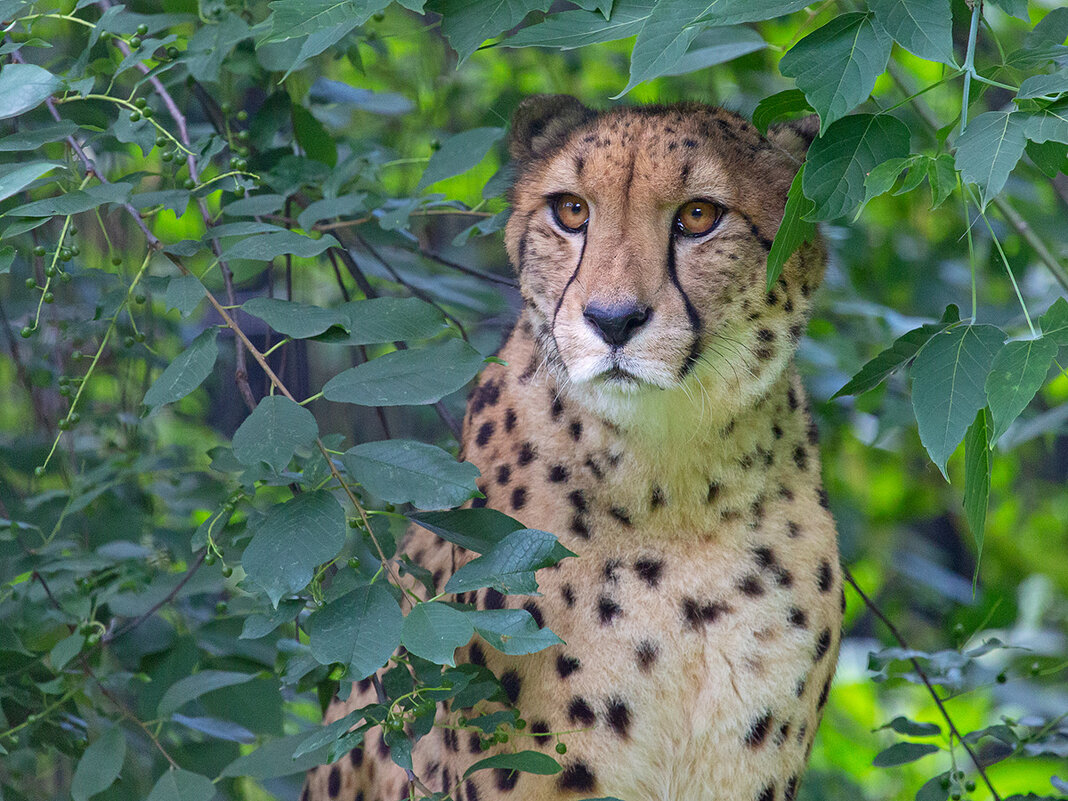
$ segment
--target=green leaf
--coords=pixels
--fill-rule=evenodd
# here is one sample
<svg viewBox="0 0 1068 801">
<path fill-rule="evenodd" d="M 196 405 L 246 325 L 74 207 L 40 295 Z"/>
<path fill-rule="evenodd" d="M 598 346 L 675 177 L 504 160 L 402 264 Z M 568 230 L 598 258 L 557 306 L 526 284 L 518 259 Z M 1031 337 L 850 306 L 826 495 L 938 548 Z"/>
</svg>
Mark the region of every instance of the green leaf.
<svg viewBox="0 0 1068 801">
<path fill-rule="evenodd" d="M 268 193 L 248 197 L 234 201 L 226 205 L 223 210 L 227 216 L 255 216 L 280 212 L 285 204 L 285 196 L 278 194 Z"/>
<path fill-rule="evenodd" d="M 466 645 L 474 634 L 474 628 L 464 613 L 438 602 L 418 603 L 404 619 L 401 637 L 401 642 L 409 652 L 440 665 L 455 666 L 454 654 L 455 649 Z"/>
<path fill-rule="evenodd" d="M 1038 339 L 1008 342 L 995 356 L 985 383 L 985 389 L 992 422 L 990 437 L 991 445 L 995 444 L 1030 402 L 1044 382 L 1052 361 L 1057 354 L 1058 346 L 1052 339 L 1043 337 Z"/>
<path fill-rule="evenodd" d="M 1040 318 L 1040 325 L 1044 338 L 1051 340 L 1059 346 L 1068 345 L 1068 301 L 1063 297 L 1059 297 Z"/>
<path fill-rule="evenodd" d="M 326 164 L 331 167 L 336 166 L 338 156 L 336 144 L 321 122 L 307 109 L 297 104 L 292 104 L 291 110 L 294 133 L 298 144 L 308 157 Z"/>
<path fill-rule="evenodd" d="M 729 26 L 708 29 L 697 35 L 686 52 L 676 64 L 660 73 L 665 76 L 684 75 L 719 64 L 727 62 L 739 57 L 763 49 L 769 45 L 755 29 L 744 26 Z"/>
<path fill-rule="evenodd" d="M 949 0 L 870 0 L 868 6 L 882 26 L 897 43 L 915 55 L 928 60 L 956 66 L 952 38 L 952 15 Z"/>
<path fill-rule="evenodd" d="M 902 716 L 897 716 L 892 721 L 874 730 L 878 731 L 890 729 L 900 734 L 917 737 L 925 737 L 936 736 L 942 733 L 939 725 L 931 723 L 918 722 Z"/>
<path fill-rule="evenodd" d="M 31 129 L 23 130 L 0 138 L 0 152 L 35 150 L 48 143 L 58 141 L 77 132 L 78 126 L 70 120 L 63 120 L 56 123 L 38 126 Z"/>
<path fill-rule="evenodd" d="M 552 0 L 436 0 L 429 4 L 429 8 L 442 16 L 442 31 L 457 54 L 461 65 L 485 41 L 519 25 L 530 11 L 545 11 L 549 9 Z"/>
<path fill-rule="evenodd" d="M 215 798 L 216 790 L 214 783 L 208 778 L 202 775 L 181 769 L 172 768 L 164 773 L 156 783 L 146 801 L 211 801 Z"/>
<path fill-rule="evenodd" d="M 1040 144 L 1045 142 L 1052 141 L 1068 144 L 1068 100 L 1062 100 L 1037 112 L 1026 114 L 1017 113 L 1025 119 L 1025 135 L 1028 140 Z"/>
<path fill-rule="evenodd" d="M 338 310 L 344 317 L 346 334 L 337 329 L 325 333 L 319 337 L 320 341 L 351 345 L 361 345 L 429 338 L 442 332 L 446 326 L 445 317 L 439 309 L 417 298 L 400 298 L 382 297 L 344 303 Z"/>
<path fill-rule="evenodd" d="M 476 375 L 483 363 L 483 357 L 462 339 L 452 339 L 444 343 L 421 348 L 393 352 L 346 370 L 333 378 L 322 389 L 327 400 L 370 406 L 418 405 L 433 403 L 463 387 Z"/>
<path fill-rule="evenodd" d="M 982 553 L 984 533 L 991 479 L 991 427 L 990 412 L 984 406 L 977 414 L 975 419 L 965 434 L 965 473 L 963 503 L 965 514 L 977 545 L 977 565 Z"/>
<path fill-rule="evenodd" d="M 971 325 L 953 328 L 935 335 L 919 353 L 912 368 L 912 402 L 921 440 L 933 461 L 947 479 L 945 465 L 979 410 L 986 405 L 985 382 L 993 360 L 1005 339 L 1004 333 L 996 327 L 987 325 Z"/>
<path fill-rule="evenodd" d="M 933 777 L 923 784 L 916 795 L 915 801 L 945 801 L 948 797 L 950 783 L 948 777 L 948 773 L 943 773 Z M 943 787 L 943 780 L 945 784 Z"/>
<path fill-rule="evenodd" d="M 91 186 L 83 190 L 74 190 L 65 194 L 29 203 L 6 212 L 6 215 L 14 217 L 48 217 L 72 215 L 95 209 L 102 205 L 110 203 L 123 203 L 129 200 L 132 184 L 121 182 L 114 182 L 104 185 Z"/>
<path fill-rule="evenodd" d="M 226 261 L 238 258 L 264 261 L 268 261 L 284 254 L 290 254 L 303 258 L 310 258 L 318 255 L 332 247 L 341 247 L 338 242 L 332 235 L 323 235 L 318 240 L 290 231 L 280 231 L 246 238 L 228 247 L 220 256 L 220 260 Z"/>
<path fill-rule="evenodd" d="M 417 191 L 421 191 L 435 182 L 464 173 L 479 164 L 495 143 L 504 136 L 504 128 L 484 127 L 469 130 L 450 137 L 443 142 L 440 149 L 433 154 L 417 186 Z"/>
<path fill-rule="evenodd" d="M 0 246 L 0 275 L 9 274 L 12 265 L 14 261 L 15 253 L 14 247 L 10 245 Z"/>
<path fill-rule="evenodd" d="M 0 71 L 0 119 L 16 117 L 38 106 L 63 86 L 63 80 L 37 65 L 8 63 Z"/>
<path fill-rule="evenodd" d="M 865 178 L 865 195 L 854 217 L 854 223 L 864 208 L 873 198 L 886 193 L 892 189 L 902 171 L 908 166 L 914 164 L 914 158 L 894 158 L 882 163 L 870 171 Z M 918 168 L 910 167 L 912 172 L 916 172 Z"/>
<path fill-rule="evenodd" d="M 333 198 L 324 198 L 311 203 L 298 215 L 298 223 L 302 228 L 310 229 L 320 220 L 353 215 L 367 209 L 367 195 L 363 193 L 355 193 Z"/>
<path fill-rule="evenodd" d="M 928 179 L 932 194 L 932 210 L 940 207 L 949 196 L 957 187 L 957 175 L 953 157 L 945 153 L 941 153 L 935 157 L 927 159 Z"/>
<path fill-rule="evenodd" d="M 85 642 L 85 636 L 77 632 L 60 640 L 49 652 L 49 659 L 53 671 L 60 672 L 74 657 L 79 654 Z"/>
<path fill-rule="evenodd" d="M 318 427 L 314 417 L 310 411 L 286 397 L 277 395 L 264 397 L 253 411 L 242 423 L 233 436 L 233 455 L 243 464 L 250 466 L 265 462 L 277 471 L 285 470 L 297 448 L 312 443 L 318 435 Z"/>
<path fill-rule="evenodd" d="M 1046 95 L 1058 95 L 1068 91 L 1068 68 L 1063 68 L 1053 73 L 1033 75 L 1025 79 L 1021 84 L 1016 96 L 1017 100 L 1036 98 Z"/>
<path fill-rule="evenodd" d="M 831 399 L 846 395 L 860 395 L 875 388 L 894 372 L 911 360 L 929 342 L 932 337 L 959 322 L 959 309 L 954 305 L 949 305 L 939 323 L 927 324 L 906 333 L 894 341 L 892 345 L 863 366 L 861 370 L 844 386 L 833 395 Z"/>
<path fill-rule="evenodd" d="M 547 628 L 539 628 L 536 622 L 526 609 L 499 609 L 497 610 L 471 611 L 465 612 L 475 629 L 486 642 L 499 651 L 508 655 L 523 655 L 539 651 L 564 642 Z"/>
<path fill-rule="evenodd" d="M 989 0 L 992 4 L 999 7 L 1007 13 L 1029 23 L 1029 16 L 1027 0 Z"/>
<path fill-rule="evenodd" d="M 1055 178 L 1062 172 L 1068 173 L 1068 148 L 1062 143 L 1051 141 L 1040 143 L 1028 141 L 1025 149 L 1028 156 L 1035 165 L 1049 178 Z"/>
<path fill-rule="evenodd" d="M 363 24 L 374 14 L 389 5 L 389 1 L 359 0 L 277 0 L 268 4 L 271 10 L 269 34 L 259 44 L 283 41 L 320 32 L 337 26 L 349 24 L 353 27 Z"/>
<path fill-rule="evenodd" d="M 767 263 L 767 286 L 769 290 L 777 281 L 785 263 L 794 252 L 806 242 L 812 242 L 816 235 L 816 227 L 813 223 L 806 221 L 805 216 L 813 210 L 813 203 L 803 195 L 802 187 L 805 165 L 803 164 L 794 178 L 787 196 L 783 218 L 768 254 Z"/>
<path fill-rule="evenodd" d="M 978 185 L 982 206 L 1000 192 L 1012 170 L 1022 156 L 1026 142 L 1025 129 L 1025 116 L 1017 112 L 995 111 L 984 113 L 972 120 L 958 139 L 955 162 L 963 180 Z"/>
<path fill-rule="evenodd" d="M 146 393 L 142 402 L 151 409 L 179 400 L 194 390 L 212 373 L 218 354 L 216 339 L 217 329 L 209 328 L 196 337 L 187 349 L 177 356 L 156 379 Z"/>
<path fill-rule="evenodd" d="M 408 515 L 408 518 L 446 540 L 466 549 L 481 553 L 489 552 L 508 535 L 524 528 L 522 524 L 501 512 L 488 508 L 472 508 L 459 510 L 422 512 Z"/>
<path fill-rule="evenodd" d="M 789 89 L 777 93 L 760 100 L 753 113 L 753 123 L 762 134 L 766 134 L 771 124 L 783 119 L 800 114 L 811 113 L 813 110 L 803 92 L 798 89 Z"/>
<path fill-rule="evenodd" d="M 169 280 L 165 294 L 165 302 L 167 309 L 177 309 L 182 317 L 188 317 L 206 296 L 206 290 L 195 275 L 183 275 L 174 277 Z"/>
<path fill-rule="evenodd" d="M 209 83 L 218 83 L 221 68 L 226 58 L 236 45 L 252 35 L 252 29 L 238 14 L 227 12 L 220 20 L 198 27 L 190 38 L 186 50 L 185 58 L 190 74 L 199 81 Z"/>
<path fill-rule="evenodd" d="M 242 305 L 242 310 L 261 319 L 277 332 L 286 336 L 298 339 L 313 337 L 322 333 L 334 326 L 346 327 L 347 315 L 339 309 L 327 309 L 303 303 L 261 296 L 250 299 Z"/>
<path fill-rule="evenodd" d="M 335 557 L 344 544 L 346 533 L 345 513 L 338 502 L 326 490 L 302 493 L 283 504 L 273 506 L 260 524 L 252 525 L 253 537 L 242 558 L 242 565 L 250 580 L 264 589 L 275 607 L 283 596 L 300 591 L 311 581 L 316 566 Z"/>
<path fill-rule="evenodd" d="M 512 36 L 500 42 L 499 47 L 521 47 L 532 46 L 549 47 L 566 50 L 593 44 L 628 38 L 637 34 L 656 4 L 655 0 L 616 0 L 609 19 L 605 20 L 601 14 L 587 10 L 570 10 L 548 15 L 543 22 L 525 27 Z"/>
<path fill-rule="evenodd" d="M 382 441 L 362 443 L 348 450 L 342 458 L 347 471 L 368 490 L 384 500 L 393 503 L 410 503 L 420 509 L 441 509 L 456 506 L 479 494 L 475 481 L 481 473 L 471 462 L 457 462 L 449 453 L 435 446 L 410 440 L 394 439 Z"/>
<path fill-rule="evenodd" d="M 705 27 L 729 25 L 768 19 L 796 11 L 808 4 L 808 0 L 707 0 L 695 3 L 690 0 L 659 0 L 642 26 L 632 51 L 629 81 L 618 98 L 640 83 L 658 76 L 678 63 L 699 31 Z"/>
<path fill-rule="evenodd" d="M 400 644 L 403 618 L 398 604 L 382 582 L 359 587 L 314 613 L 309 619 L 306 627 L 312 654 L 322 664 L 341 663 L 349 667 L 348 679 L 357 680 L 365 678 L 384 665 Z"/>
<path fill-rule="evenodd" d="M 42 176 L 56 169 L 59 165 L 43 161 L 34 161 L 23 165 L 15 164 L 13 169 L 0 174 L 0 201 L 12 196 Z"/>
<path fill-rule="evenodd" d="M 525 750 L 514 753 L 503 753 L 482 759 L 469 766 L 463 775 L 465 779 L 476 771 L 490 769 L 499 769 L 525 772 L 540 775 L 554 775 L 562 770 L 561 765 L 553 758 L 545 754 L 530 750 Z"/>
<path fill-rule="evenodd" d="M 803 184 L 804 194 L 814 202 L 817 207 L 806 219 L 817 221 L 834 219 L 851 213 L 864 196 L 864 178 L 876 166 L 890 159 L 905 157 L 910 153 L 910 134 L 906 125 L 890 115 L 857 114 L 838 120 L 813 142 L 807 154 Z"/>
<path fill-rule="evenodd" d="M 217 670 L 205 670 L 180 679 L 168 688 L 158 703 L 157 712 L 158 717 L 166 718 L 189 702 L 198 698 L 207 693 L 224 688 L 245 683 L 256 678 L 256 674 Z"/>
<path fill-rule="evenodd" d="M 786 77 L 793 77 L 821 119 L 821 133 L 826 132 L 829 126 L 868 98 L 879 75 L 885 70 L 891 48 L 891 39 L 870 14 L 848 13 L 836 16 L 828 23 L 802 39 L 784 55 L 780 63 L 780 71 Z"/>
<path fill-rule="evenodd" d="M 936 744 L 925 743 L 899 742 L 877 754 L 873 761 L 873 765 L 877 767 L 891 767 L 909 763 L 940 750 Z"/>
<path fill-rule="evenodd" d="M 126 742 L 121 726 L 114 725 L 87 747 L 73 774 L 70 790 L 73 801 L 84 801 L 110 787 L 119 776 L 126 753 Z"/>
<path fill-rule="evenodd" d="M 308 736 L 308 730 L 295 734 L 269 740 L 256 750 L 240 757 L 225 767 L 220 775 L 224 777 L 241 777 L 260 780 L 269 779 L 304 772 L 325 762 L 329 746 L 324 746 L 294 759 L 293 755 L 295 751 Z"/>
<path fill-rule="evenodd" d="M 507 535 L 488 552 L 470 561 L 453 574 L 445 588 L 445 592 L 456 593 L 479 589 L 483 587 L 492 587 L 505 594 L 537 594 L 537 584 L 534 571 L 555 564 L 564 558 L 576 555 L 559 543 L 554 534 L 534 529 L 522 529 Z"/>
</svg>

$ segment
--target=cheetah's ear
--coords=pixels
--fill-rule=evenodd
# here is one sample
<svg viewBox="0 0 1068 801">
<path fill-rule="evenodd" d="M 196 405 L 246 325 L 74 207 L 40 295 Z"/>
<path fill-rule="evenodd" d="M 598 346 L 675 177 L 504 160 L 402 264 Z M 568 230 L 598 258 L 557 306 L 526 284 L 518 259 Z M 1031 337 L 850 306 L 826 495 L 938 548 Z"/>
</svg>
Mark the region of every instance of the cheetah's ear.
<svg viewBox="0 0 1068 801">
<path fill-rule="evenodd" d="M 810 145 L 819 133 L 819 118 L 814 114 L 809 116 L 771 126 L 768 131 L 767 138 L 774 144 L 781 148 L 799 161 L 803 161 Z"/>
<path fill-rule="evenodd" d="M 509 148 L 512 158 L 520 163 L 543 155 L 560 145 L 573 130 L 595 116 L 594 112 L 569 95 L 534 95 L 522 101 L 513 116 L 509 140 Z"/>
</svg>

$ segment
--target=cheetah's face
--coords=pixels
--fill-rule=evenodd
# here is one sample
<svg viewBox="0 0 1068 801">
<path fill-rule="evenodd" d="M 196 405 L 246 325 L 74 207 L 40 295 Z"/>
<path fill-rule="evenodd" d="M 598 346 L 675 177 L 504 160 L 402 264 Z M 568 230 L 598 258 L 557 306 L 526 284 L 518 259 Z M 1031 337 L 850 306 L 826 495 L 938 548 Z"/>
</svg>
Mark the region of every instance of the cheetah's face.
<svg viewBox="0 0 1068 801">
<path fill-rule="evenodd" d="M 734 114 L 702 105 L 623 109 L 597 115 L 567 97 L 537 97 L 523 103 L 513 125 L 511 149 L 519 165 L 507 241 L 544 357 L 572 386 L 614 395 L 684 387 L 689 381 L 715 385 L 726 394 L 766 372 L 768 382 L 781 372 L 802 331 L 808 295 L 818 282 L 823 264 L 815 246 L 789 260 L 779 286 L 769 294 L 765 281 L 767 252 L 780 222 L 788 189 L 799 162 L 786 148 L 803 152 L 804 139 L 785 130 L 777 143 L 761 137 L 752 126 Z"/>
</svg>

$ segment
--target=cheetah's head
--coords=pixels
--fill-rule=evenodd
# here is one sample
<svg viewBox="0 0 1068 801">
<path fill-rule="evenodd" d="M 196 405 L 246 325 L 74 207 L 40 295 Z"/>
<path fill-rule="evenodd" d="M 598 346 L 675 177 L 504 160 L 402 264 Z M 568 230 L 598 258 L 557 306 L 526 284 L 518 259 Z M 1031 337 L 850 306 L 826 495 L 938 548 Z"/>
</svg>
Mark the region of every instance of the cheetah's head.
<svg viewBox="0 0 1068 801">
<path fill-rule="evenodd" d="M 603 405 L 666 390 L 732 406 L 763 390 L 782 373 L 803 330 L 810 296 L 822 277 L 824 257 L 821 245 L 807 245 L 788 260 L 776 288 L 766 291 L 766 254 L 782 219 L 788 189 L 815 129 L 808 120 L 779 126 L 763 138 L 750 123 L 730 112 L 700 104 L 623 108 L 597 114 L 569 96 L 535 96 L 521 103 L 513 122 L 509 148 L 518 167 L 506 240 L 543 358 L 570 392 Z"/>
</svg>

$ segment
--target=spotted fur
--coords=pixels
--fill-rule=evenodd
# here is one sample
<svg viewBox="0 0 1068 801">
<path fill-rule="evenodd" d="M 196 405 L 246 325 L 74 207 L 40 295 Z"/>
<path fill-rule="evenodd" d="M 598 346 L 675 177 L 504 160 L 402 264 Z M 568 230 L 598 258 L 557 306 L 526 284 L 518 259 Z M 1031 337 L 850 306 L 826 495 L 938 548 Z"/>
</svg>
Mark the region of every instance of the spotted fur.
<svg viewBox="0 0 1068 801">
<path fill-rule="evenodd" d="M 782 217 L 787 190 L 814 132 L 809 122 L 780 127 L 765 137 L 736 114 L 701 105 L 618 109 L 598 115 L 569 97 L 539 97 L 523 102 L 513 123 L 511 150 L 518 169 L 505 241 L 526 302 L 514 332 L 472 396 L 464 426 L 463 455 L 481 469 L 485 504 L 554 534 L 579 556 L 539 575 L 541 597 L 506 596 L 487 589 L 464 597 L 479 608 L 525 608 L 566 643 L 527 657 L 510 658 L 474 641 L 460 656 L 492 669 L 529 726 L 502 748 L 547 749 L 558 741 L 568 745 L 554 777 L 486 770 L 462 780 L 466 767 L 483 755 L 477 734 L 454 728 L 462 710 L 446 709 L 413 754 L 416 772 L 432 789 L 462 801 L 557 801 L 609 795 L 629 801 L 785 801 L 795 794 L 828 695 L 839 643 L 841 578 L 834 525 L 821 484 L 816 434 L 791 360 L 825 264 L 820 244 L 807 245 L 789 259 L 771 291 L 765 285 L 766 255 Z M 306 798 L 393 801 L 407 796 L 406 774 L 390 762 L 375 732 L 357 756 L 310 772 Z M 415 528 L 407 542 L 439 584 L 474 555 Z M 588 309 L 631 304 L 650 311 L 625 343 L 612 345 L 589 320 Z M 698 239 L 673 234 L 673 215 L 693 198 L 711 201 L 724 211 L 712 232 Z M 584 231 L 566 232 L 553 217 L 552 200 L 564 192 L 580 197 L 591 211 Z M 370 686 L 357 685 L 347 701 L 331 705 L 328 722 L 373 699 Z"/>
</svg>

